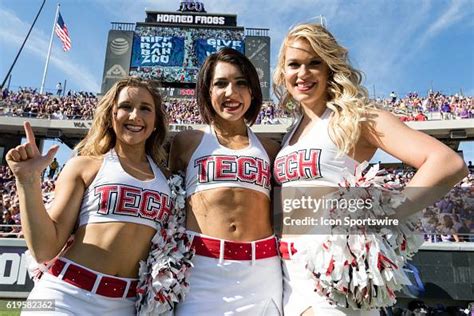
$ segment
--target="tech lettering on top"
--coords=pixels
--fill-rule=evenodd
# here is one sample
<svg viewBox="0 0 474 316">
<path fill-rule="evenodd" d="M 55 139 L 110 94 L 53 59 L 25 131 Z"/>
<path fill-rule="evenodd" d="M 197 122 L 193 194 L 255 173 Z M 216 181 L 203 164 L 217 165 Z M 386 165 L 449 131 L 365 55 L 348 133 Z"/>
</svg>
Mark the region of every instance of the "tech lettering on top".
<svg viewBox="0 0 474 316">
<path fill-rule="evenodd" d="M 99 208 L 96 212 L 103 215 L 112 214 L 139 217 L 160 222 L 167 220 L 170 215 L 172 208 L 172 201 L 168 195 L 155 191 L 122 184 L 107 184 L 94 187 L 94 194 L 99 197 Z"/>
<path fill-rule="evenodd" d="M 320 163 L 321 149 L 316 149 L 304 149 L 298 150 L 277 158 L 274 164 L 274 176 L 279 183 L 284 183 L 292 181 L 300 180 L 321 178 Z"/>
<path fill-rule="evenodd" d="M 215 181 L 240 181 L 250 183 L 270 189 L 270 166 L 268 162 L 263 159 L 249 156 L 217 155 L 208 155 L 195 160 L 194 167 L 198 167 L 198 179 L 199 183 L 209 183 Z"/>
</svg>

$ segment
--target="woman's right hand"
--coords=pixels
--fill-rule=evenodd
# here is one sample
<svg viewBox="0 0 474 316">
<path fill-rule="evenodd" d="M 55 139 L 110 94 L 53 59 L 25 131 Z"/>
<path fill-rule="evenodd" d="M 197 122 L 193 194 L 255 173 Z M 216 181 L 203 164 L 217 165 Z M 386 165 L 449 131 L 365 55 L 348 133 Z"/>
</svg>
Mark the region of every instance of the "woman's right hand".
<svg viewBox="0 0 474 316">
<path fill-rule="evenodd" d="M 29 122 L 24 122 L 24 128 L 27 140 L 26 144 L 19 145 L 7 152 L 6 159 L 7 163 L 18 181 L 30 181 L 41 176 L 41 174 L 48 166 L 52 161 L 59 148 L 59 145 L 52 146 L 48 151 L 46 155 L 41 155 L 35 141 L 35 137 L 33 131 Z"/>
</svg>

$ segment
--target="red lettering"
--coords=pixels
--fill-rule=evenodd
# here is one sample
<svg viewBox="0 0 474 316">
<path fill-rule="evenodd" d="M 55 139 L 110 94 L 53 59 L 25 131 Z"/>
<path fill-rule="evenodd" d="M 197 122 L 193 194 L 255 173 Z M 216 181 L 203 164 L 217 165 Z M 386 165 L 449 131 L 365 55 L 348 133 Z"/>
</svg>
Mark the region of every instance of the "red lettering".
<svg viewBox="0 0 474 316">
<path fill-rule="evenodd" d="M 173 207 L 173 204 L 169 196 L 164 194 L 161 194 L 161 209 L 156 219 L 160 221 L 164 221 L 168 219 L 171 214 L 171 211 Z"/>
<path fill-rule="evenodd" d="M 118 203 L 116 209 L 114 213 L 120 215 L 138 215 L 139 210 L 139 206 L 141 195 L 141 191 L 140 189 L 124 186 L 119 186 L 119 192 Z"/>
<path fill-rule="evenodd" d="M 140 210 L 139 212 L 141 217 L 154 220 L 157 216 L 160 210 L 160 205 L 161 197 L 159 193 L 154 191 L 145 191 L 142 195 L 142 200 L 140 206 Z"/>
<path fill-rule="evenodd" d="M 206 183 L 214 181 L 234 181 L 239 180 L 243 182 L 252 183 L 266 188 L 270 188 L 271 174 L 269 162 L 262 159 L 246 156 L 235 157 L 237 156 L 215 155 L 217 156 L 207 156 L 195 160 L 195 167 L 198 167 L 198 177 L 200 183 Z"/>
<path fill-rule="evenodd" d="M 286 156 L 281 156 L 283 157 L 280 157 L 275 160 L 274 167 L 275 170 L 274 175 L 276 179 L 279 183 L 283 183 L 287 181 L 286 174 L 284 171 L 285 170 L 284 167 L 286 163 Z"/>
<path fill-rule="evenodd" d="M 236 170 L 236 158 L 231 156 L 216 156 L 215 159 L 216 164 L 215 173 L 215 180 L 235 180 L 237 179 Z"/>
<path fill-rule="evenodd" d="M 195 93 L 194 89 L 180 89 L 179 91 L 180 95 L 185 96 L 194 96 L 194 91 Z"/>
<path fill-rule="evenodd" d="M 276 180 L 280 183 L 302 179 L 306 179 L 307 180 L 321 178 L 319 162 L 321 151 L 320 149 L 311 149 L 309 150 L 300 150 L 296 152 L 293 152 L 281 157 L 279 157 L 275 160 L 274 173 Z"/>
<path fill-rule="evenodd" d="M 268 189 L 271 187 L 270 182 L 270 166 L 268 162 L 263 160 L 264 159 L 257 159 L 257 175 L 256 184 L 264 187 Z"/>
<path fill-rule="evenodd" d="M 208 172 L 208 164 L 213 161 L 213 157 L 211 156 L 206 156 L 196 160 L 195 163 L 194 167 L 198 167 L 198 173 L 199 179 L 198 179 L 200 183 L 205 183 L 209 181 Z"/>
<path fill-rule="evenodd" d="M 165 194 L 150 190 L 145 190 L 138 188 L 122 185 L 106 185 L 95 188 L 95 194 L 99 196 L 100 207 L 98 213 L 106 215 L 111 209 L 113 213 L 118 215 L 135 216 L 156 221 L 165 220 L 169 218 L 173 207 L 173 203 L 170 197 Z M 110 205 L 113 194 L 117 195 L 115 207 Z"/>
<path fill-rule="evenodd" d="M 297 152 L 293 152 L 286 156 L 286 162 L 285 166 L 287 181 L 290 181 L 298 179 L 298 154 Z"/>
<path fill-rule="evenodd" d="M 256 163 L 255 159 L 252 157 L 247 157 L 243 156 L 245 157 L 239 157 L 237 160 L 237 164 L 238 178 L 242 181 L 251 183 L 255 182 L 256 178 L 256 171 L 257 173 Z"/>
<path fill-rule="evenodd" d="M 108 214 L 109 210 L 109 202 L 111 199 L 111 194 L 117 192 L 117 185 L 104 185 L 106 186 L 96 187 L 94 191 L 95 195 L 99 195 L 99 208 L 98 213 L 103 214 Z"/>
<path fill-rule="evenodd" d="M 303 150 L 299 151 L 299 172 L 300 178 L 312 179 L 313 178 L 319 177 L 319 172 L 318 168 L 319 162 L 319 156 L 320 150 L 310 149 L 309 152 L 307 150 Z M 309 158 L 308 156 L 309 153 Z"/>
</svg>

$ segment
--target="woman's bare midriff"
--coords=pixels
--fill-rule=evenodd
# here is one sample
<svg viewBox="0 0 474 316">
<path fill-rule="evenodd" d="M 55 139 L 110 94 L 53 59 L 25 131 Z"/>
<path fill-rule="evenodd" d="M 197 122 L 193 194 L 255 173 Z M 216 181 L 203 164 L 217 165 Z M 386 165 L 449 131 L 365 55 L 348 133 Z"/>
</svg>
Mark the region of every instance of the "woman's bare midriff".
<svg viewBox="0 0 474 316">
<path fill-rule="evenodd" d="M 217 238 L 229 240 L 244 241 L 250 241 L 262 239 L 272 235 L 270 200 L 266 195 L 260 192 L 252 190 L 240 188 L 219 188 L 199 192 L 192 195 L 188 200 L 187 206 L 188 210 L 187 215 L 187 229 L 193 231 Z"/>
<path fill-rule="evenodd" d="M 81 265 L 99 272 L 120 277 L 135 278 L 138 276 L 139 261 L 147 258 L 150 247 L 150 241 L 156 231 L 152 228 L 147 226 L 133 223 L 115 222 L 110 222 L 106 223 L 100 223 L 90 224 L 82 226 L 76 231 L 73 245 L 69 248 L 63 256 Z"/>
</svg>

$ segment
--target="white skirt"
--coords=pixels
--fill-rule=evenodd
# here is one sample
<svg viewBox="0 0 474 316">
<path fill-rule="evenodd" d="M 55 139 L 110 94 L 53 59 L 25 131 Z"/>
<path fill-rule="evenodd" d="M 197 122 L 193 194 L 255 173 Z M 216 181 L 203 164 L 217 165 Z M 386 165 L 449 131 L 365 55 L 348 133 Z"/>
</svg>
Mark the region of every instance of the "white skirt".
<svg viewBox="0 0 474 316">
<path fill-rule="evenodd" d="M 279 256 L 253 260 L 233 260 L 213 258 L 200 255 L 195 255 L 189 279 L 190 290 L 183 302 L 179 303 L 175 312 L 176 316 L 225 315 L 253 316 L 268 315 L 275 316 L 282 315 L 282 279 L 281 262 Z"/>
<path fill-rule="evenodd" d="M 72 285 L 48 273 L 44 273 L 28 296 L 28 300 L 53 300 L 55 308 L 54 311 L 24 311 L 20 315 L 52 315 L 56 316 L 63 315 L 118 315 L 123 316 L 136 314 L 135 303 L 136 298 L 110 298 L 95 294 Z"/>
</svg>

